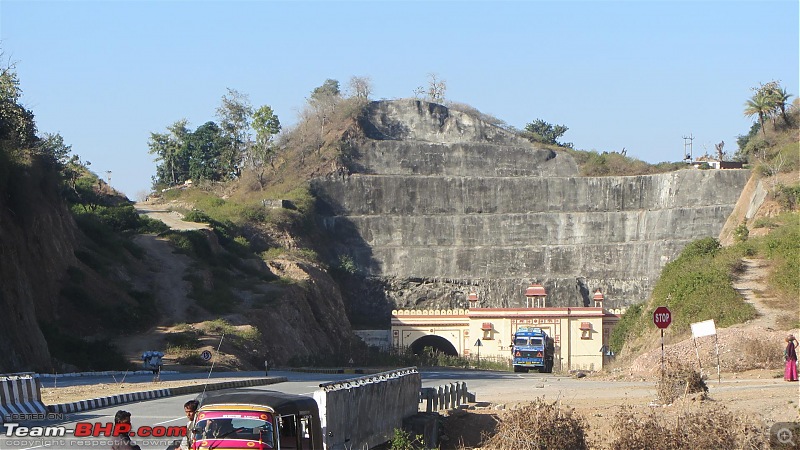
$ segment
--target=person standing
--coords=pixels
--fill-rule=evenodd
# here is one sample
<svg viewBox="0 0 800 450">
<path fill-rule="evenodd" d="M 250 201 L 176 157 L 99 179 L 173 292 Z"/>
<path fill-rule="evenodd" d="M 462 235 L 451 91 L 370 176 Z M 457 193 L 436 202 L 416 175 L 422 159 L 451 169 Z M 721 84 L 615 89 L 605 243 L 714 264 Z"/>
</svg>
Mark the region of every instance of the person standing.
<svg viewBox="0 0 800 450">
<path fill-rule="evenodd" d="M 188 400 L 184 405 L 184 411 L 188 420 L 186 434 L 181 441 L 179 447 L 182 450 L 186 450 L 190 449 L 190 444 L 192 441 L 192 431 L 193 423 L 195 416 L 197 410 L 199 406 L 199 401 L 195 400 Z"/>
<path fill-rule="evenodd" d="M 129 432 L 122 432 L 117 436 L 115 436 L 110 450 L 141 450 L 140 446 L 137 445 L 132 442 L 130 437 Z M 130 428 L 131 420 L 131 413 L 124 410 L 118 410 L 114 417 L 115 429 L 118 424 L 127 424 Z"/>
<path fill-rule="evenodd" d="M 787 345 L 784 354 L 786 363 L 785 370 L 785 381 L 798 381 L 797 363 L 798 359 L 796 349 L 798 345 L 797 339 L 791 334 L 785 339 Z"/>
</svg>

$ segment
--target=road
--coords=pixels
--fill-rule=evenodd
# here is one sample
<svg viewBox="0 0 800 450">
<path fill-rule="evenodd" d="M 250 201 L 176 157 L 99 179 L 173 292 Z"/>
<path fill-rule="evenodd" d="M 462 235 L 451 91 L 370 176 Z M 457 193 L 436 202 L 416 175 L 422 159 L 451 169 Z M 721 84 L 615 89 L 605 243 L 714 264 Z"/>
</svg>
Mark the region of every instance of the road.
<svg viewBox="0 0 800 450">
<path fill-rule="evenodd" d="M 133 428 L 144 425 L 183 426 L 186 420 L 181 407 L 186 401 L 196 398 L 197 394 L 184 395 L 122 405 L 65 415 L 64 420 L 51 420 L 32 422 L 22 422 L 20 426 L 64 426 L 68 429 L 74 429 L 76 422 L 113 422 L 113 417 L 117 410 L 124 409 L 132 413 Z M 488 392 L 506 383 L 510 389 L 520 389 L 520 380 L 531 389 L 545 380 L 549 383 L 559 382 L 559 377 L 551 375 L 519 374 L 479 371 L 440 370 L 422 372 L 423 387 L 432 387 L 455 382 L 465 381 L 470 391 L 475 392 L 480 400 L 481 392 Z M 76 438 L 68 434 L 63 437 L 9 437 L 4 434 L 0 437 L 0 450 L 28 450 L 46 448 L 66 449 L 83 447 L 108 448 L 103 438 Z M 323 374 L 281 371 L 270 371 L 270 376 L 285 376 L 289 381 L 260 388 L 298 394 L 312 395 L 321 383 L 358 377 L 352 374 Z M 114 382 L 111 376 L 81 377 L 59 380 L 59 385 L 92 384 Z M 138 438 L 134 441 L 143 448 L 165 448 L 174 439 L 162 438 Z M 221 378 L 262 376 L 263 372 L 228 373 L 220 372 L 212 376 Z M 163 379 L 204 379 L 206 374 L 183 374 L 164 374 Z M 143 375 L 126 376 L 126 382 L 150 381 L 153 376 Z M 49 385 L 51 380 L 45 380 L 45 385 Z"/>
<path fill-rule="evenodd" d="M 489 399 L 494 403 L 510 403 L 542 397 L 548 401 L 561 401 L 568 404 L 599 408 L 603 405 L 636 404 L 645 405 L 655 398 L 655 384 L 651 381 L 609 381 L 587 378 L 578 379 L 554 374 L 520 373 L 444 369 L 421 371 L 423 387 L 432 387 L 455 382 L 466 382 L 470 392 L 475 393 L 478 401 Z M 195 398 L 197 394 L 185 395 L 140 402 L 66 415 L 63 420 L 53 420 L 37 422 L 24 422 L 24 426 L 42 425 L 47 426 L 62 425 L 72 430 L 77 422 L 85 421 L 105 423 L 113 421 L 113 416 L 118 409 L 130 410 L 134 428 L 144 425 L 183 426 L 186 422 L 181 408 L 184 402 Z M 731 379 L 718 384 L 710 383 L 711 390 L 719 400 L 756 395 L 762 405 L 770 398 L 784 399 L 782 404 L 786 405 L 785 399 L 797 394 L 797 386 L 775 380 L 753 380 Z M 92 446 L 96 448 L 108 448 L 100 438 L 75 438 L 68 435 L 62 438 L 29 438 L 10 437 L 2 435 L 0 439 L 0 450 L 28 450 L 46 448 L 68 449 Z M 286 377 L 289 381 L 260 388 L 290 393 L 310 395 L 323 383 L 358 377 L 352 374 L 323 374 L 281 371 L 270 371 L 270 376 Z M 150 448 L 165 449 L 172 439 L 158 438 L 145 439 L 138 437 L 134 440 L 144 449 Z M 262 376 L 264 372 L 217 373 L 215 377 L 243 377 Z M 172 379 L 202 379 L 207 376 L 201 373 L 189 374 L 164 374 Z M 109 377 L 94 377 L 84 379 L 74 378 L 69 382 L 80 383 L 108 382 Z M 150 381 L 151 377 L 140 375 L 132 378 L 145 378 L 140 381 Z"/>
</svg>

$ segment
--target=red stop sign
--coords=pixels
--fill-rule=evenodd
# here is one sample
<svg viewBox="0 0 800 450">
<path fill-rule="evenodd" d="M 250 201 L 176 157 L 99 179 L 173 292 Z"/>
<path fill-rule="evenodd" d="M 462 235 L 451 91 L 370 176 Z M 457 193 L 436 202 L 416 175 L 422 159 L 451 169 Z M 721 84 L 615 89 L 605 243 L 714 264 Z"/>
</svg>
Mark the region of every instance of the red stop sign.
<svg viewBox="0 0 800 450">
<path fill-rule="evenodd" d="M 670 325 L 671 321 L 671 313 L 669 309 L 665 306 L 661 306 L 656 308 L 653 314 L 653 321 L 656 326 L 661 329 L 665 329 Z"/>
</svg>

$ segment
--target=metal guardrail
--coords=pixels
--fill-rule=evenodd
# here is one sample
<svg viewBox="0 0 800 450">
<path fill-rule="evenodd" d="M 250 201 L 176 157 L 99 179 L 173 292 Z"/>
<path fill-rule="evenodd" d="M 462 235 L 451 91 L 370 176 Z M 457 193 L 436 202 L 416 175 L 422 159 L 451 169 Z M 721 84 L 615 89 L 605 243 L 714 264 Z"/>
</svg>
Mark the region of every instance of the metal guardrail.
<svg viewBox="0 0 800 450">
<path fill-rule="evenodd" d="M 410 368 L 405 368 L 388 371 L 366 376 L 331 382 L 323 383 L 318 386 L 326 392 L 345 389 L 349 389 L 373 383 L 379 382 L 412 374 L 419 373 L 416 367 L 408 367 Z"/>
<path fill-rule="evenodd" d="M 468 392 L 466 382 L 456 382 L 445 385 L 441 385 L 437 387 L 420 388 L 420 396 L 419 403 L 426 403 L 425 412 L 435 412 L 441 410 L 452 409 L 466 403 L 475 401 L 475 395 Z"/>
</svg>

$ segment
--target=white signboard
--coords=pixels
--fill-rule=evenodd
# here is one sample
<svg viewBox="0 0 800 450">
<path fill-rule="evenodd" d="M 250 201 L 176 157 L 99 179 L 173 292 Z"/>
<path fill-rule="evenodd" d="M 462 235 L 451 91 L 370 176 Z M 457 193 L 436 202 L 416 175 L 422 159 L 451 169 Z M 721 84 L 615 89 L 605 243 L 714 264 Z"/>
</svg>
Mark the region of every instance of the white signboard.
<svg viewBox="0 0 800 450">
<path fill-rule="evenodd" d="M 716 331 L 714 321 L 713 319 L 708 320 L 691 324 L 692 334 L 694 338 L 706 336 L 715 335 Z"/>
</svg>

